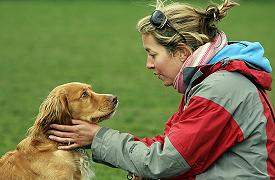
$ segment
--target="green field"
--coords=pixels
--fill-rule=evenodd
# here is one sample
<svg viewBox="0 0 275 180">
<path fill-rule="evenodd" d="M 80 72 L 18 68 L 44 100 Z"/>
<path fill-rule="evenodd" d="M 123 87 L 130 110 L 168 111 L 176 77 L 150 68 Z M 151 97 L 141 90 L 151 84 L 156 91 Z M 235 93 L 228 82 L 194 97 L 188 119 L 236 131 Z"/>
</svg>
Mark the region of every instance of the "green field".
<svg viewBox="0 0 275 180">
<path fill-rule="evenodd" d="M 135 28 L 138 19 L 152 12 L 153 8 L 147 5 L 149 1 L 128 0 L 108 1 L 76 1 L 71 0 L 49 1 L 35 0 L 19 1 L 0 1 L 0 118 L 0 156 L 15 147 L 25 135 L 27 130 L 33 123 L 38 112 L 39 106 L 47 95 L 55 86 L 65 83 L 75 81 L 90 83 L 96 92 L 117 94 L 120 103 L 117 114 L 110 120 L 102 123 L 102 125 L 126 132 L 130 132 L 139 137 L 150 136 L 162 133 L 165 122 L 173 112 L 177 110 L 181 96 L 172 89 L 163 87 L 161 82 L 156 78 L 145 67 L 146 55 L 141 42 L 140 37 Z M 275 33 L 275 10 L 275 1 L 250 1 L 239 1 L 242 5 L 232 9 L 229 14 L 220 25 L 221 29 L 226 32 L 230 40 L 260 41 L 265 48 L 266 55 L 274 66 L 275 53 L 274 49 Z M 126 172 L 101 165 L 95 164 L 96 175 L 98 180 L 113 180 L 126 179 Z M 275 93 L 269 93 L 273 103 L 275 103 Z M 195 1 L 196 4 L 203 4 L 207 1 Z"/>
</svg>

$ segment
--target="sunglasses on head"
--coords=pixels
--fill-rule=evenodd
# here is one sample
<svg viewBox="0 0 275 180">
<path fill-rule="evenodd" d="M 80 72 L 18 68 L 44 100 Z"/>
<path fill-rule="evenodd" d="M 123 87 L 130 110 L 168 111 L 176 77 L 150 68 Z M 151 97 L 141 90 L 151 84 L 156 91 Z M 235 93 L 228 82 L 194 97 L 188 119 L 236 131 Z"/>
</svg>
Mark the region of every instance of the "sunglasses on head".
<svg viewBox="0 0 275 180">
<path fill-rule="evenodd" d="M 159 10 L 155 10 L 152 14 L 150 18 L 150 23 L 158 29 L 162 30 L 164 26 L 165 28 L 165 24 L 166 25 L 172 29 L 179 35 L 180 35 L 184 42 L 186 42 L 186 41 L 185 37 L 176 30 L 171 24 L 168 20 L 167 17 L 163 12 Z"/>
</svg>

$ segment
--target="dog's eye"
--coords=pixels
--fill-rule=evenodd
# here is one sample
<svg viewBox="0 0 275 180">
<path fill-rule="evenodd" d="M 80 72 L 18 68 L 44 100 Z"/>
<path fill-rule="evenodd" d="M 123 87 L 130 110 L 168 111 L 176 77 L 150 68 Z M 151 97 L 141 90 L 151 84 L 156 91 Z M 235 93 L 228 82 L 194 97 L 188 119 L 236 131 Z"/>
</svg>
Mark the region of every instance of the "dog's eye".
<svg viewBox="0 0 275 180">
<path fill-rule="evenodd" d="M 81 96 L 81 98 L 84 98 L 89 96 L 89 93 L 86 91 L 84 91 Z"/>
</svg>

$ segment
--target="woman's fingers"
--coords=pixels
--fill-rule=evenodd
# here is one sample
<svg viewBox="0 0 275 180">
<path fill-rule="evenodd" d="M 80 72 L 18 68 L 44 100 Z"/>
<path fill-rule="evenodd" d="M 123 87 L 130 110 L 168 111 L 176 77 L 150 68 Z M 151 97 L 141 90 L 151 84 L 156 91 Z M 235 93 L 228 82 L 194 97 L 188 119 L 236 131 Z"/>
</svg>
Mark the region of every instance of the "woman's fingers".
<svg viewBox="0 0 275 180">
<path fill-rule="evenodd" d="M 73 149 L 81 147 L 80 146 L 80 145 L 76 143 L 74 143 L 74 140 L 69 138 L 62 138 L 51 135 L 49 137 L 50 139 L 64 144 L 65 145 L 62 145 L 58 146 L 58 149 L 63 150 L 69 150 Z"/>
<path fill-rule="evenodd" d="M 56 124 L 52 124 L 49 126 L 53 129 L 54 129 L 65 132 L 73 132 L 77 129 L 76 128 L 75 126 L 63 125 Z"/>
<path fill-rule="evenodd" d="M 88 122 L 80 120 L 72 120 L 73 125 L 65 125 L 53 124 L 49 127 L 53 128 L 51 129 L 47 132 L 49 135 L 49 139 L 50 139 L 63 144 L 60 144 L 59 149 L 63 149 L 65 150 L 72 149 L 80 147 L 83 147 L 91 144 L 94 136 L 96 132 L 100 129 L 100 126 L 96 125 L 97 124 L 92 124 Z"/>
<path fill-rule="evenodd" d="M 82 146 L 76 143 L 75 144 L 75 140 L 71 138 L 63 138 L 52 135 L 50 135 L 49 138 L 50 139 L 55 141 L 58 142 L 62 143 L 63 145 L 58 146 L 58 149 L 63 150 L 69 150 L 81 147 Z"/>
<path fill-rule="evenodd" d="M 49 139 L 56 141 L 57 142 L 58 142 L 69 145 L 73 144 L 75 142 L 74 139 L 70 138 L 62 138 L 57 136 L 51 135 L 50 134 Z"/>
<path fill-rule="evenodd" d="M 87 121 L 79 120 L 72 119 L 72 123 L 76 125 L 84 124 L 89 123 Z"/>
<path fill-rule="evenodd" d="M 77 136 L 73 133 L 67 132 L 58 131 L 54 130 L 51 130 L 47 131 L 48 134 L 53 135 L 64 138 L 68 137 L 69 138 L 74 138 L 72 137 Z"/>
<path fill-rule="evenodd" d="M 63 150 L 69 150 L 77 148 L 81 147 L 79 146 L 81 145 L 75 143 L 70 145 L 64 146 L 59 146 L 58 149 Z"/>
</svg>

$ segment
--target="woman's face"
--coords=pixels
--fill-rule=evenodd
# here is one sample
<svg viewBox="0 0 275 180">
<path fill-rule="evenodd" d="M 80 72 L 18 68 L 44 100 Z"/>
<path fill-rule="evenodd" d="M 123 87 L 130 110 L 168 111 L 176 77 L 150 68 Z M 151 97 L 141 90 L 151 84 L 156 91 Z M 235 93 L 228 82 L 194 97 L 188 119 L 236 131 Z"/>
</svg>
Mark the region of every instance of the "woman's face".
<svg viewBox="0 0 275 180">
<path fill-rule="evenodd" d="M 162 80 L 164 85 L 167 86 L 171 86 L 173 83 L 175 78 L 180 70 L 182 66 L 183 61 L 182 56 L 178 53 L 169 53 L 167 49 L 156 41 L 153 35 L 149 34 L 143 34 L 142 37 L 143 45 L 147 53 L 147 58 L 146 67 L 151 70 L 153 71 L 154 75 L 158 76 L 159 79 Z"/>
</svg>

